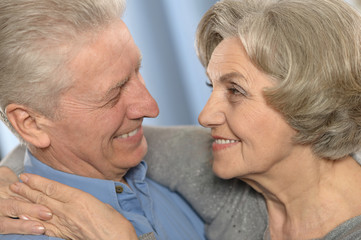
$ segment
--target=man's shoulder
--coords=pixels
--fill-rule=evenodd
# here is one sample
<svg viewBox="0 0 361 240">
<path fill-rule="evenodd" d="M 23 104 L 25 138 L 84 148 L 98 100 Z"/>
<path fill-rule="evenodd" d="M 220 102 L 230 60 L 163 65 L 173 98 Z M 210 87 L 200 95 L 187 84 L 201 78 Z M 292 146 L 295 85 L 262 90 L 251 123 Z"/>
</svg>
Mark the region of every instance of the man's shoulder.
<svg viewBox="0 0 361 240">
<path fill-rule="evenodd" d="M 16 173 L 17 175 L 23 172 L 24 170 L 24 157 L 26 149 L 26 147 L 22 145 L 19 145 L 15 148 L 1 160 L 0 165 L 0 166 L 4 166 L 8 167 Z"/>
</svg>

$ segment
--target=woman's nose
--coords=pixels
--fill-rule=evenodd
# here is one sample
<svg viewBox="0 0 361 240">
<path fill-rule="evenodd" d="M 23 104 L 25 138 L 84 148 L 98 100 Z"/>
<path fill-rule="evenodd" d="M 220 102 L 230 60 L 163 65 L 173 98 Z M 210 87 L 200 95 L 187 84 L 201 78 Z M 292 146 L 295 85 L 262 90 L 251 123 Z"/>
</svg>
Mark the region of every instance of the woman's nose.
<svg viewBox="0 0 361 240">
<path fill-rule="evenodd" d="M 224 109 L 224 107 L 222 110 L 222 100 L 217 97 L 213 91 L 205 106 L 201 112 L 198 118 L 199 123 L 203 126 L 206 127 L 210 128 L 219 125 L 223 124 L 225 120 Z"/>
</svg>

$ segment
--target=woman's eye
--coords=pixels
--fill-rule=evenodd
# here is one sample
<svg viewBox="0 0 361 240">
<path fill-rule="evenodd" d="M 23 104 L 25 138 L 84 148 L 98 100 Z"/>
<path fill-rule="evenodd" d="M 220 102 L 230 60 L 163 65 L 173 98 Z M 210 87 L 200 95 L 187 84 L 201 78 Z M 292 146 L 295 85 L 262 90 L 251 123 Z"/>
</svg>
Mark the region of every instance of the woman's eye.
<svg viewBox="0 0 361 240">
<path fill-rule="evenodd" d="M 247 96 L 247 92 L 241 87 L 237 85 L 233 84 L 229 89 L 228 87 L 228 92 L 233 95 L 240 95 Z"/>
<path fill-rule="evenodd" d="M 211 87 L 209 88 L 213 88 L 213 84 L 211 82 L 207 82 L 206 80 L 206 86 Z"/>
</svg>

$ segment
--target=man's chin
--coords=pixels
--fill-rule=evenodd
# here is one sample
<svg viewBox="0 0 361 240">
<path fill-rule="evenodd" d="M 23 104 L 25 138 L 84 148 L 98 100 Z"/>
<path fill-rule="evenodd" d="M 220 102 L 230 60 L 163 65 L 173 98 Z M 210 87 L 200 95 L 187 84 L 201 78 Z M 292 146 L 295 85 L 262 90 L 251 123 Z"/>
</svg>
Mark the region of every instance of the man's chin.
<svg viewBox="0 0 361 240">
<path fill-rule="evenodd" d="M 135 149 L 132 150 L 128 152 L 127 156 L 120 156 L 121 161 L 121 165 L 123 163 L 128 163 L 127 166 L 127 167 L 131 168 L 137 166 L 144 158 L 147 152 L 148 147 L 145 138 L 143 138 L 143 140 L 141 144 Z"/>
</svg>

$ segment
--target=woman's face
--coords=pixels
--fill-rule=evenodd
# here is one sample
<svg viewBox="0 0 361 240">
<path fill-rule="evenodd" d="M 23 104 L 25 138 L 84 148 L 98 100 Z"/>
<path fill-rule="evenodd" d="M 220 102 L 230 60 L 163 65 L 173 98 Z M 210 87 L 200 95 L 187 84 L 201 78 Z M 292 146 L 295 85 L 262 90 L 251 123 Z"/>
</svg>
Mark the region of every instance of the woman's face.
<svg viewBox="0 0 361 240">
<path fill-rule="evenodd" d="M 296 132 L 286 123 L 281 114 L 267 104 L 263 95 L 263 89 L 271 87 L 275 84 L 269 77 L 257 69 L 251 62 L 247 55 L 241 42 L 238 38 L 229 38 L 222 41 L 213 52 L 207 71 L 210 81 L 213 86 L 213 91 L 207 103 L 199 117 L 199 121 L 203 126 L 211 128 L 214 140 L 213 147 L 213 170 L 219 177 L 227 179 L 235 177 L 242 178 L 247 178 L 256 174 L 265 174 L 273 168 L 282 167 L 279 163 L 297 154 L 292 139 Z"/>
</svg>

